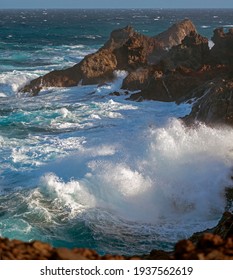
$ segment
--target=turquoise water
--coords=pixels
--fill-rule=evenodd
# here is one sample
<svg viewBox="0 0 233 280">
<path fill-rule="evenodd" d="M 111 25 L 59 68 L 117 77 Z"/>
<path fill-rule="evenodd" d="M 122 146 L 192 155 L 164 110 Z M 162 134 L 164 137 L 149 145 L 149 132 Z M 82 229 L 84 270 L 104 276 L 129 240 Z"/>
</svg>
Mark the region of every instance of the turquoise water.
<svg viewBox="0 0 233 280">
<path fill-rule="evenodd" d="M 193 232 L 202 230 L 215 225 L 225 208 L 224 188 L 231 183 L 230 178 L 232 163 L 232 132 L 229 128 L 213 129 L 201 125 L 195 129 L 186 129 L 178 119 L 190 112 L 190 105 L 184 104 L 178 106 L 173 103 L 151 102 L 138 103 L 125 100 L 124 95 L 117 97 L 108 94 L 120 89 L 123 79 L 128 73 L 117 71 L 114 83 L 104 85 L 80 86 L 72 88 L 52 88 L 45 90 L 37 97 L 30 97 L 17 91 L 29 81 L 54 69 L 59 69 L 71 66 L 78 62 L 86 55 L 95 51 L 106 42 L 112 30 L 131 24 L 139 31 L 148 35 L 156 35 L 178 20 L 188 17 L 193 21 L 200 33 L 211 39 L 212 29 L 221 25 L 227 28 L 233 25 L 232 10 L 63 10 L 13 10 L 0 12 L 0 218 L 0 236 L 30 241 L 37 239 L 48 242 L 55 246 L 78 247 L 91 247 L 100 253 L 133 254 L 148 253 L 152 248 L 170 250 L 177 240 L 190 236 Z"/>
</svg>

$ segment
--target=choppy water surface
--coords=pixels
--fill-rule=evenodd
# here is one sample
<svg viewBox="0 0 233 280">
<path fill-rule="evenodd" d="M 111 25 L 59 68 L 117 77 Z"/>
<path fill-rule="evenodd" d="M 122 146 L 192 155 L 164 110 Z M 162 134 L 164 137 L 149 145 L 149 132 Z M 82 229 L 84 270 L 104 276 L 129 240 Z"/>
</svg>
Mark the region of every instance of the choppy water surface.
<svg viewBox="0 0 233 280">
<path fill-rule="evenodd" d="M 70 66 L 78 62 L 87 54 L 95 51 L 106 41 L 111 31 L 129 24 L 133 25 L 139 31 L 149 35 L 157 34 L 178 20 L 188 17 L 194 21 L 200 33 L 211 39 L 212 29 L 221 25 L 227 27 L 233 24 L 232 11 L 216 10 L 121 10 L 96 10 L 58 11 L 44 10 L 18 11 L 0 11 L 0 14 L 0 196 L 0 236 L 28 240 L 38 239 L 49 242 L 54 246 L 81 247 L 90 247 L 102 253 L 137 254 L 147 253 L 153 248 L 172 249 L 174 242 L 193 233 L 215 225 L 225 208 L 226 203 L 224 193 L 225 187 L 231 185 L 230 178 L 233 157 L 232 130 L 228 128 L 215 129 L 200 125 L 195 128 L 186 129 L 178 119 L 190 112 L 190 105 L 177 105 L 173 103 L 151 102 L 138 103 L 125 100 L 124 95 L 117 97 L 108 95 L 120 88 L 123 79 L 128 73 L 117 71 L 114 83 L 101 86 L 80 86 L 72 88 L 53 88 L 43 91 L 38 97 L 29 97 L 18 93 L 18 89 L 29 81 L 54 69 L 59 69 Z"/>
</svg>

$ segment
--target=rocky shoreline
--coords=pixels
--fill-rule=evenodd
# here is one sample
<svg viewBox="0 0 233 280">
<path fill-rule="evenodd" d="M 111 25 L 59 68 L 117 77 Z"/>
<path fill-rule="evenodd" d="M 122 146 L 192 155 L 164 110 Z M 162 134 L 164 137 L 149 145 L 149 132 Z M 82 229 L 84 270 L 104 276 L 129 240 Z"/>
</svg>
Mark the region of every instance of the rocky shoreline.
<svg viewBox="0 0 233 280">
<path fill-rule="evenodd" d="M 116 70 L 123 70 L 129 72 L 122 84 L 122 88 L 125 92 L 138 91 L 126 98 L 137 101 L 150 100 L 169 102 L 192 102 L 193 106 L 191 113 L 183 119 L 188 125 L 198 121 L 204 122 L 210 125 L 217 125 L 221 124 L 233 125 L 233 100 L 232 96 L 233 86 L 233 28 L 226 31 L 222 28 L 218 28 L 214 31 L 212 39 L 214 46 L 210 48 L 208 39 L 197 33 L 195 26 L 188 18 L 173 25 L 166 31 L 154 37 L 148 37 L 137 32 L 130 26 L 112 32 L 108 41 L 96 52 L 87 56 L 79 63 L 70 68 L 53 71 L 32 81 L 19 91 L 26 92 L 33 96 L 38 94 L 41 90 L 51 87 L 70 87 L 80 85 L 103 84 L 114 80 Z"/>
<path fill-rule="evenodd" d="M 41 90 L 51 87 L 68 87 L 91 84 L 103 84 L 114 80 L 114 71 L 119 70 L 126 70 L 128 74 L 122 83 L 122 89 L 126 92 L 138 90 L 126 98 L 137 101 L 150 100 L 181 103 L 186 102 L 192 103 L 192 112 L 182 120 L 188 125 L 193 125 L 197 120 L 211 126 L 220 125 L 233 125 L 233 28 L 226 31 L 222 28 L 215 29 L 212 38 L 214 46 L 210 49 L 208 39 L 198 34 L 194 25 L 190 20 L 186 19 L 181 22 L 175 24 L 166 31 L 154 37 L 149 37 L 138 33 L 130 26 L 112 32 L 109 39 L 102 48 L 95 53 L 88 55 L 79 63 L 70 68 L 53 71 L 32 81 L 20 90 L 32 96 L 38 95 Z M 0 259 L 51 259 L 60 260 L 106 259 L 233 259 L 233 215 L 227 212 L 216 227 L 194 235 L 190 239 L 179 241 L 175 246 L 173 252 L 168 252 L 153 250 L 149 255 L 128 257 L 120 256 L 99 256 L 95 251 L 87 249 L 77 249 L 53 248 L 49 245 L 38 241 L 28 243 L 0 238 Z"/>
</svg>

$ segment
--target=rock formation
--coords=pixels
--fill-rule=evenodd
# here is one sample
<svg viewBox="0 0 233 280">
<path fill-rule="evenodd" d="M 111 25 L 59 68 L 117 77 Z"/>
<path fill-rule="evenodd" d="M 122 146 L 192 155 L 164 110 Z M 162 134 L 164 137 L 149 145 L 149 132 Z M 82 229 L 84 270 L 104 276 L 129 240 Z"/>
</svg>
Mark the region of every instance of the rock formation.
<svg viewBox="0 0 233 280">
<path fill-rule="evenodd" d="M 215 45 L 209 50 L 208 39 L 198 34 L 191 20 L 186 19 L 179 23 L 175 24 L 166 31 L 154 37 L 149 37 L 138 33 L 130 26 L 112 32 L 109 39 L 102 48 L 95 53 L 88 55 L 79 63 L 68 69 L 54 71 L 36 79 L 20 90 L 35 95 L 42 89 L 48 87 L 66 87 L 90 84 L 99 84 L 114 80 L 114 70 L 125 70 L 129 73 L 123 82 L 122 89 L 129 91 L 138 91 L 128 98 L 135 101 L 152 100 L 169 102 L 174 101 L 178 103 L 190 100 L 195 100 L 192 111 L 184 120 L 189 124 L 195 121 L 201 121 L 210 124 L 224 124 L 233 125 L 233 103 L 232 99 L 233 81 L 233 28 L 226 32 L 221 28 L 216 29 L 212 39 Z"/>
<path fill-rule="evenodd" d="M 167 48 L 169 49 L 173 47 L 174 46 L 181 44 L 183 39 L 192 32 L 197 33 L 196 27 L 194 25 L 189 19 L 184 19 L 183 21 L 173 24 L 172 26 L 165 31 L 156 36 L 155 35 L 156 40 L 160 43 L 163 48 Z"/>
<path fill-rule="evenodd" d="M 200 88 L 202 95 L 193 105 L 191 113 L 183 119 L 189 124 L 195 121 L 199 121 L 204 122 L 209 125 L 215 124 L 216 125 L 220 125 L 225 124 L 233 126 L 233 80 L 223 79 L 215 79 L 210 81 Z"/>
<path fill-rule="evenodd" d="M 32 81 L 20 91 L 28 92 L 32 95 L 37 95 L 41 89 L 49 87 L 68 87 L 75 86 L 79 84 L 97 84 L 110 81 L 114 78 L 113 74 L 114 70 L 126 70 L 130 72 L 142 67 L 147 67 L 150 59 L 150 61 L 157 61 L 162 57 L 165 52 L 165 47 L 171 47 L 179 43 L 191 31 L 195 31 L 195 28 L 190 20 L 185 20 L 176 24 L 169 30 L 161 35 L 158 35 L 158 39 L 146 36 L 138 33 L 132 27 L 128 26 L 122 29 L 116 30 L 112 32 L 109 39 L 102 48 L 95 53 L 87 56 L 79 63 L 68 69 L 53 71 Z M 172 31 L 173 29 L 177 31 L 174 34 Z"/>
</svg>

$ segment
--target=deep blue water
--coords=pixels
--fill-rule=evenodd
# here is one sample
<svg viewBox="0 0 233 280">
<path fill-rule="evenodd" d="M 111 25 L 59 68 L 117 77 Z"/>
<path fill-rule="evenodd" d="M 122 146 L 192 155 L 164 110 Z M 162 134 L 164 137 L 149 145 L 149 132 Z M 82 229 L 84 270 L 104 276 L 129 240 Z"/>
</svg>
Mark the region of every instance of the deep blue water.
<svg viewBox="0 0 233 280">
<path fill-rule="evenodd" d="M 30 241 L 36 239 L 48 242 L 55 246 L 78 247 L 90 247 L 101 253 L 142 254 L 147 253 L 154 248 L 171 250 L 175 241 L 189 236 L 194 232 L 215 225 L 225 208 L 224 188 L 230 183 L 230 175 L 232 163 L 232 131 L 228 129 L 212 129 L 200 124 L 200 128 L 188 130 L 176 119 L 189 113 L 190 105 L 177 105 L 173 103 L 151 102 L 137 103 L 125 100 L 125 96 L 113 97 L 108 94 L 120 88 L 125 72 L 116 72 L 116 79 L 114 83 L 101 86 L 95 85 L 61 89 L 53 88 L 45 90 L 37 97 L 28 97 L 17 92 L 27 82 L 54 69 L 59 69 L 71 66 L 78 62 L 86 55 L 95 51 L 105 43 L 113 29 L 125 27 L 130 24 L 139 32 L 152 36 L 162 32 L 172 24 L 187 17 L 192 20 L 201 34 L 211 39 L 213 29 L 220 26 L 227 28 L 233 27 L 233 10 L 157 10 L 0 10 L 0 236 Z"/>
</svg>

